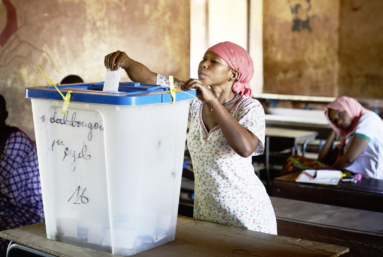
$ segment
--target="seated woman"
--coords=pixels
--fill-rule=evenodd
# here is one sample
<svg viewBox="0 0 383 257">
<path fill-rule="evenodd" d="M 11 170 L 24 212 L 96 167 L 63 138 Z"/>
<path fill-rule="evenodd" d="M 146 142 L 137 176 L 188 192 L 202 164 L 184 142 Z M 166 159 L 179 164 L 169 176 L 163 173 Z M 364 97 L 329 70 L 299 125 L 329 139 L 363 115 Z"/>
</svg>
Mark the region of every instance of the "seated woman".
<svg viewBox="0 0 383 257">
<path fill-rule="evenodd" d="M 325 109 L 325 114 L 333 130 L 328 137 L 325 144 L 321 150 L 318 157 L 318 161 L 312 161 L 301 157 L 293 156 L 288 159 L 288 163 L 282 168 L 281 176 L 301 169 L 326 169 L 345 170 L 365 176 L 377 179 L 383 179 L 383 122 L 381 118 L 373 112 L 363 108 L 361 104 L 354 99 L 346 96 L 338 97 L 334 102 L 327 105 Z M 341 144 L 339 149 L 332 150 L 332 146 L 337 134 L 339 135 Z"/>
<path fill-rule="evenodd" d="M 38 163 L 36 150 L 33 143 L 27 135 L 17 128 L 6 125 L 5 121 L 9 115 L 6 109 L 6 102 L 3 96 L 0 94 L 0 231 L 6 230 L 37 223 L 44 222 L 44 215 Z M 0 257 L 5 257 L 7 248 L 9 241 L 0 238 Z"/>
</svg>

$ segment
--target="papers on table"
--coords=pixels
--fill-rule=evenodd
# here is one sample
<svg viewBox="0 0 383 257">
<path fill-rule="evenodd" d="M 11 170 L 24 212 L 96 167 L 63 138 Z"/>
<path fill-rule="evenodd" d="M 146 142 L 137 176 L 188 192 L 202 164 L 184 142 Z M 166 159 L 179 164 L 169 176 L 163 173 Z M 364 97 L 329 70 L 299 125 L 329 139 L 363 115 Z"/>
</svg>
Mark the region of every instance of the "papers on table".
<svg viewBox="0 0 383 257">
<path fill-rule="evenodd" d="M 342 172 L 338 170 L 303 170 L 296 180 L 296 182 L 307 183 L 325 184 L 332 185 L 337 185 L 339 181 L 341 178 Z"/>
</svg>

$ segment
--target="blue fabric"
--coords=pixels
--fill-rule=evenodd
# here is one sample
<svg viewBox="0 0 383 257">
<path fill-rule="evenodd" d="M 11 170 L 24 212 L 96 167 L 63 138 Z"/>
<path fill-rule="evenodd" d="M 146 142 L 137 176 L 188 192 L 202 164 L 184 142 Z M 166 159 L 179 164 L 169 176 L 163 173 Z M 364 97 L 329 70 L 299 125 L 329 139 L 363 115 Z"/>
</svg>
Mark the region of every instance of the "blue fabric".
<svg viewBox="0 0 383 257">
<path fill-rule="evenodd" d="M 32 142 L 27 135 L 20 131 L 13 133 L 6 139 L 3 152 L 0 155 L 0 231 L 6 230 L 37 223 L 44 222 L 44 215 L 38 163 L 37 154 L 36 150 Z M 0 241 L 0 257 L 5 256 L 6 249 L 9 241 L 2 239 Z"/>
</svg>

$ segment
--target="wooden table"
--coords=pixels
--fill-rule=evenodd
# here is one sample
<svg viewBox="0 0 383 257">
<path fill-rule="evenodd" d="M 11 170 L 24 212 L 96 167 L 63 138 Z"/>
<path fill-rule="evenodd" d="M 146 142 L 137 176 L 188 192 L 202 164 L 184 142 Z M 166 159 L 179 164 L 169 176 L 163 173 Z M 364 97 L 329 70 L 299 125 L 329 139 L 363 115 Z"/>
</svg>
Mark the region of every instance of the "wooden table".
<svg viewBox="0 0 383 257">
<path fill-rule="evenodd" d="M 266 128 L 265 133 L 266 138 L 269 138 L 270 142 L 269 151 L 282 151 L 288 148 L 298 147 L 298 142 L 304 142 L 306 143 L 315 140 L 318 133 L 316 131 L 298 130 L 294 129 L 276 128 Z"/>
<path fill-rule="evenodd" d="M 312 119 L 308 119 L 293 117 L 289 117 L 278 115 L 265 115 L 266 128 L 279 128 L 299 130 L 314 131 L 318 132 L 317 137 L 319 139 L 326 139 L 332 130 L 331 126 L 329 125 L 327 121 L 325 122 Z"/>
<path fill-rule="evenodd" d="M 383 212 L 383 180 L 380 180 L 368 178 L 363 178 L 356 183 L 346 182 L 348 183 L 339 182 L 337 186 L 331 185 L 308 184 L 295 182 L 295 180 L 300 173 L 299 171 L 285 176 L 275 178 L 273 182 L 271 195 L 277 197 L 292 199 L 310 202 L 339 206 L 358 209 L 379 212 Z"/>
<path fill-rule="evenodd" d="M 378 115 L 380 115 L 380 109 L 383 109 L 383 100 L 381 99 L 373 99 L 357 98 L 358 102 L 362 104 L 365 107 L 369 109 L 374 110 L 374 112 Z"/>
<path fill-rule="evenodd" d="M 212 223 L 194 220 L 190 218 L 179 217 L 177 225 L 176 237 L 175 241 L 167 243 L 158 247 L 139 253 L 133 256 L 165 256 L 169 257 L 184 256 L 196 256 L 200 257 L 209 256 L 228 256 L 232 257 L 255 256 L 276 256 L 281 257 L 286 256 L 339 256 L 350 251 L 347 247 L 333 245 L 273 235 Z M 38 224 L 10 230 L 0 232 L 0 237 L 7 239 L 19 244 L 56 256 L 97 257 L 106 257 L 119 256 L 108 253 L 96 251 L 47 239 L 45 229 L 45 223 Z"/>
<path fill-rule="evenodd" d="M 294 154 L 297 148 L 298 142 L 303 142 L 304 148 L 308 142 L 315 140 L 318 133 L 315 131 L 311 131 L 297 130 L 277 128 L 266 128 L 265 135 L 265 155 L 266 159 L 265 163 L 267 175 L 267 188 L 269 188 L 270 182 L 269 160 L 270 156 L 270 152 L 279 152 L 288 149 L 293 149 L 292 154 Z M 304 156 L 305 147 L 302 152 Z"/>
<path fill-rule="evenodd" d="M 369 211 L 307 202 L 281 198 L 274 197 L 270 197 L 277 219 L 278 234 L 280 235 L 333 244 L 349 247 L 350 253 L 346 256 L 380 256 L 383 252 L 383 213 Z"/>
</svg>

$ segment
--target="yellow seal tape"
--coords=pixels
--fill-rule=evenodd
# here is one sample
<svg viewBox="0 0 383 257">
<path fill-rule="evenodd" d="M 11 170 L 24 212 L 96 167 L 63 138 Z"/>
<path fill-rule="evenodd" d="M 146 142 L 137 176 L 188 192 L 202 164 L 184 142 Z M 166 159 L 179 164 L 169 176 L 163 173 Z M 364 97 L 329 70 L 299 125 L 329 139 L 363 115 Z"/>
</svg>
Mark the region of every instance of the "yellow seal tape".
<svg viewBox="0 0 383 257">
<path fill-rule="evenodd" d="M 170 92 L 171 95 L 173 99 L 173 102 L 170 104 L 174 104 L 176 100 L 176 90 L 174 86 L 174 81 L 173 76 L 169 76 Z"/>
<path fill-rule="evenodd" d="M 57 85 L 60 85 L 60 83 L 55 84 L 46 76 L 38 65 L 35 65 L 40 71 L 42 74 L 48 81 L 51 85 L 55 87 L 55 89 L 59 92 L 62 97 L 64 101 L 63 107 L 62 110 L 62 114 L 66 114 L 68 107 L 70 103 L 71 92 L 73 91 L 68 91 L 65 97 L 57 87 Z"/>
<path fill-rule="evenodd" d="M 173 99 L 173 102 L 170 104 L 174 104 L 176 100 L 176 92 L 179 92 L 187 94 L 194 97 L 195 99 L 195 96 L 178 89 L 177 90 L 174 86 L 174 81 L 173 76 L 169 76 L 169 83 L 170 89 L 170 93 Z"/>
</svg>

